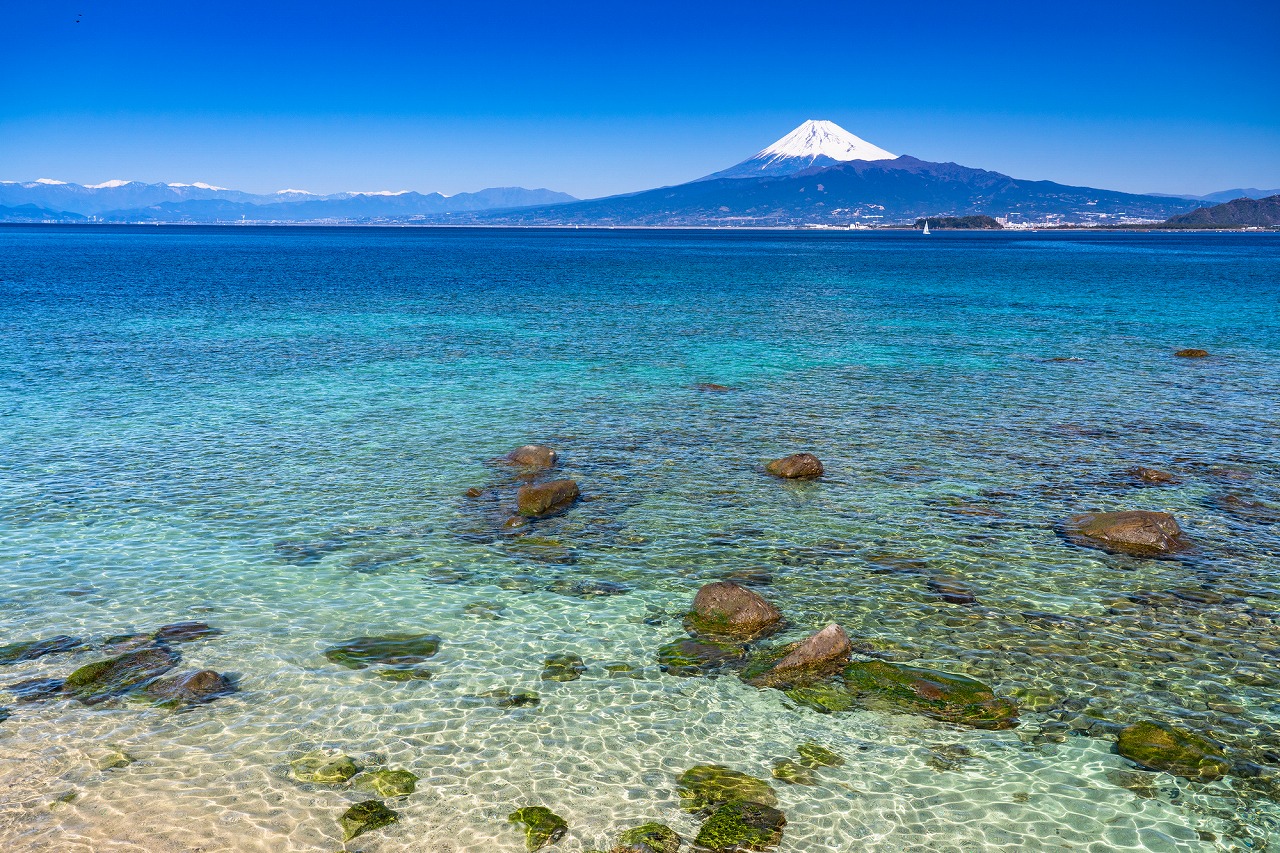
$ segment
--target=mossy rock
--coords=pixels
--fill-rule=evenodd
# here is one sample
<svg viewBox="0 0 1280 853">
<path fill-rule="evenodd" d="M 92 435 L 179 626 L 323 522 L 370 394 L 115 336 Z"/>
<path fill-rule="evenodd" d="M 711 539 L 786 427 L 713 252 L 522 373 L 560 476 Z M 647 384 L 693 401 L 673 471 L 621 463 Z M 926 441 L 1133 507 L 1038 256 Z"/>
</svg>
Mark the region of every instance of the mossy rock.
<svg viewBox="0 0 1280 853">
<path fill-rule="evenodd" d="M 350 669 L 364 669 L 376 663 L 393 668 L 407 668 L 426 661 L 438 652 L 441 642 L 440 637 L 430 634 L 396 634 L 379 636 L 354 638 L 327 648 L 323 653 L 327 659 Z"/>
<path fill-rule="evenodd" d="M 714 811 L 703 825 L 695 839 L 695 844 L 714 853 L 738 853 L 742 851 L 765 851 L 781 843 L 786 820 L 782 812 L 768 805 L 754 802 L 735 800 L 722 805 Z"/>
<path fill-rule="evenodd" d="M 787 783 L 812 786 L 817 784 L 818 780 L 812 768 L 788 758 L 775 759 L 772 774 L 774 778 Z"/>
<path fill-rule="evenodd" d="M 398 814 L 377 800 L 368 800 L 353 805 L 343 813 L 339 820 L 343 832 L 344 842 L 349 841 L 367 832 L 387 826 L 398 820 Z"/>
<path fill-rule="evenodd" d="M 614 678 L 626 678 L 639 679 L 644 678 L 644 674 L 643 669 L 627 663 L 607 663 L 603 667 L 607 675 Z"/>
<path fill-rule="evenodd" d="M 829 683 L 824 683 L 803 687 L 799 687 L 785 690 L 784 694 L 795 703 L 824 714 L 848 711 L 861 707 L 856 696 L 842 685 Z"/>
<path fill-rule="evenodd" d="M 151 636 L 155 641 L 168 644 L 191 642 L 210 638 L 221 635 L 222 631 L 205 623 L 196 621 L 184 621 L 163 626 Z"/>
<path fill-rule="evenodd" d="M 658 649 L 657 658 L 661 669 L 671 675 L 683 677 L 695 677 L 713 673 L 744 658 L 746 653 L 745 646 L 737 643 L 724 643 L 699 639 L 686 638 L 663 645 Z"/>
<path fill-rule="evenodd" d="M 677 792 L 681 800 L 681 809 L 691 813 L 706 813 L 731 800 L 743 800 L 772 806 L 777 803 L 776 793 L 768 783 L 756 778 L 720 765 L 697 765 L 684 772 L 677 780 Z"/>
<path fill-rule="evenodd" d="M 398 682 L 421 681 L 431 680 L 433 676 L 432 671 L 424 667 L 410 667 L 402 669 L 396 668 L 385 669 L 377 671 L 379 676 L 389 681 Z"/>
<path fill-rule="evenodd" d="M 138 690 L 136 694 L 160 707 L 176 708 L 192 706 L 207 703 L 236 692 L 236 686 L 229 678 L 212 670 L 201 670 L 196 672 L 172 677 L 156 679 Z"/>
<path fill-rule="evenodd" d="M 525 824 L 525 833 L 526 849 L 531 853 L 556 842 L 564 837 L 568 829 L 567 822 L 547 808 L 540 806 L 532 806 L 519 809 L 511 813 L 508 818 L 510 822 Z"/>
<path fill-rule="evenodd" d="M 382 797 L 395 797 L 406 796 L 413 793 L 416 789 L 416 783 L 420 777 L 406 770 L 381 769 L 361 774 L 352 780 L 352 787 L 356 790 L 374 793 Z"/>
<path fill-rule="evenodd" d="M 545 659 L 541 679 L 550 681 L 565 682 L 577 680 L 586 669 L 583 659 L 579 655 L 571 653 L 562 653 L 549 656 Z"/>
<path fill-rule="evenodd" d="M 7 665 L 34 660 L 49 654 L 68 653 L 87 649 L 88 645 L 81 639 L 63 635 L 59 635 L 45 640 L 18 642 L 0 645 L 0 665 Z"/>
<path fill-rule="evenodd" d="M 505 708 L 529 707 L 538 705 L 540 701 L 539 693 L 529 690 L 512 690 L 508 688 L 499 688 L 478 694 L 478 698 L 489 700 L 498 707 Z"/>
<path fill-rule="evenodd" d="M 839 767 L 845 764 L 844 756 L 813 742 L 806 742 L 797 747 L 797 752 L 801 757 L 803 763 L 809 767 Z"/>
<path fill-rule="evenodd" d="M 677 833 L 665 825 L 657 822 L 650 822 L 623 832 L 620 836 L 611 853 L 677 853 L 681 845 L 681 839 Z"/>
<path fill-rule="evenodd" d="M 302 782 L 329 785 L 339 785 L 345 783 L 359 772 L 359 768 L 355 761 L 348 756 L 319 752 L 302 756 L 290 762 L 291 771 L 295 779 Z"/>
<path fill-rule="evenodd" d="M 125 768 L 138 760 L 120 747 L 112 747 L 96 756 L 93 760 L 94 766 L 103 771 Z"/>
<path fill-rule="evenodd" d="M 86 704 L 94 704 L 115 696 L 119 696 L 142 687 L 176 666 L 180 659 L 177 653 L 165 647 L 150 647 L 86 665 L 74 671 L 65 681 L 63 690 Z"/>
<path fill-rule="evenodd" d="M 1143 721 L 1126 727 L 1120 732 L 1117 747 L 1118 753 L 1143 767 L 1198 781 L 1216 781 L 1229 773 L 1230 766 L 1220 748 L 1206 738 L 1186 730 L 1169 727 L 1150 721 Z"/>
<path fill-rule="evenodd" d="M 965 676 L 880 661 L 854 662 L 845 668 L 843 676 L 846 686 L 856 694 L 873 696 L 900 710 L 923 714 L 942 721 L 983 729 L 1006 729 L 1016 726 L 1018 709 L 1010 700 L 996 698 L 987 685 Z"/>
</svg>

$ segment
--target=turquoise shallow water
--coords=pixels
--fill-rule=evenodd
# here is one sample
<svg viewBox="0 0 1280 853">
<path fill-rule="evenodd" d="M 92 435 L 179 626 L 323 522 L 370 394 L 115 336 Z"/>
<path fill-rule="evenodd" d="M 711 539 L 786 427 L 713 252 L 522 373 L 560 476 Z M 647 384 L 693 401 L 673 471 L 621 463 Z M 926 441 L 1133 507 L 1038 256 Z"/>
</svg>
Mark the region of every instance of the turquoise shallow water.
<svg viewBox="0 0 1280 853">
<path fill-rule="evenodd" d="M 543 803 L 570 820 L 563 851 L 607 848 L 620 829 L 654 818 L 692 838 L 698 823 L 678 810 L 674 777 L 692 764 L 714 761 L 760 776 L 807 739 L 849 756 L 812 788 L 774 783 L 789 821 L 780 851 L 1265 850 L 1280 837 L 1280 460 L 1280 243 L 1271 235 L 893 234 L 458 231 L 395 229 L 0 228 L 0 643 L 69 633 L 91 639 L 199 618 L 225 634 L 182 650 L 188 664 L 236 674 L 241 692 L 183 714 L 129 703 L 17 702 L 0 693 L 0 841 L 6 849 L 51 851 L 332 850 L 341 845 L 336 816 L 361 794 L 292 781 L 289 759 L 321 747 L 423 777 L 396 825 L 352 841 L 349 850 L 518 851 L 524 846 L 505 816 L 517 806 Z M 757 588 L 787 614 L 789 640 L 838 620 L 867 652 L 976 676 L 1025 706 L 1018 729 L 987 733 L 876 710 L 821 716 L 731 677 L 681 679 L 658 671 L 655 649 L 683 634 L 680 617 L 700 584 L 748 569 L 769 579 Z M 530 440 L 553 444 L 588 499 L 563 516 L 511 530 L 504 502 L 463 496 L 506 476 L 486 462 Z M 1143 718 L 1180 723 L 1224 742 L 1241 772 L 1210 785 L 1142 771 L 1113 752 L 1115 727 Z M 1135 560 L 1071 546 L 1053 526 L 1072 512 L 1128 508 L 1172 511 L 1197 547 L 1178 561 Z M 440 634 L 432 681 L 397 683 L 330 664 L 319 651 L 345 637 L 408 630 Z M 766 460 L 804 449 L 822 457 L 828 473 L 819 483 L 783 483 L 760 473 Z M 2 683 L 63 674 L 103 655 L 93 650 L 0 668 Z M 589 667 L 578 682 L 540 681 L 544 656 L 576 651 Z M 504 711 L 472 697 L 501 686 L 538 690 L 541 705 Z M 928 587 L 935 575 L 957 576 L 976 593 L 977 605 L 945 604 Z M 1142 463 L 1178 474 L 1178 485 L 1138 487 L 1124 472 Z M 625 584 L 626 595 L 582 597 L 581 582 Z M 138 760 L 104 772 L 98 759 L 117 748 Z M 638 666 L 640 678 L 610 677 L 615 661 Z M 1188 345 L 1211 351 L 1210 359 L 1174 359 Z"/>
</svg>

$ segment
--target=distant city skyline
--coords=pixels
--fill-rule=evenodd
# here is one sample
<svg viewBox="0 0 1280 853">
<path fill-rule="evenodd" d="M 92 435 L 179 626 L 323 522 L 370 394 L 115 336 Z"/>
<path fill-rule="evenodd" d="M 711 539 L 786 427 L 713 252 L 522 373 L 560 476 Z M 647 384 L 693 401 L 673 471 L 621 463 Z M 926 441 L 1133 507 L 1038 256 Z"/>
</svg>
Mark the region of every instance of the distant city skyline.
<svg viewBox="0 0 1280 853">
<path fill-rule="evenodd" d="M 261 6 L 232 2 L 194 8 L 155 3 L 51 0 L 45 4 L 0 4 L 0 24 L 6 33 L 6 73 L 0 76 L 0 180 L 48 178 L 91 185 L 113 180 L 204 183 L 264 194 L 292 187 L 318 193 L 409 190 L 451 194 L 498 186 L 546 187 L 586 198 L 689 181 L 744 160 L 807 119 L 829 119 L 887 151 L 1040 179 L 1133 192 L 1206 194 L 1233 187 L 1280 187 L 1280 54 L 1273 48 L 1280 8 L 1262 3 L 1077 3 L 1064 12 L 1013 4 L 976 7 L 926 2 L 888 8 L 788 8 L 754 3 L 622 7 L 566 2 L 553 10 L 497 3 L 445 9 L 399 2 L 353 7 L 329 2 Z"/>
</svg>

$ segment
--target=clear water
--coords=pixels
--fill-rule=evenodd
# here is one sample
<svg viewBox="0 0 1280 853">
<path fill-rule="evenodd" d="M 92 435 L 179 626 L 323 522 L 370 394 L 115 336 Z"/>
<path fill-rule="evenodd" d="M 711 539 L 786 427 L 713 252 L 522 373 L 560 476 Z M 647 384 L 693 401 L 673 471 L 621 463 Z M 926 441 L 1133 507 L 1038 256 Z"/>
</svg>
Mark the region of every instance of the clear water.
<svg viewBox="0 0 1280 853">
<path fill-rule="evenodd" d="M 401 822 L 348 844 L 350 851 L 519 851 L 524 842 L 505 816 L 519 805 L 546 804 L 571 823 L 560 851 L 607 848 L 620 829 L 656 818 L 692 838 L 697 824 L 678 810 L 673 779 L 691 764 L 716 761 L 759 776 L 811 739 L 850 757 L 812 788 L 774 783 L 789 821 L 781 851 L 1263 850 L 1280 835 L 1275 768 L 1280 751 L 1280 460 L 1280 240 L 1268 235 L 850 234 L 322 229 L 0 229 L 0 643 L 64 633 L 101 639 L 188 618 L 210 622 L 226 634 L 183 649 L 186 665 L 235 673 L 242 692 L 183 714 L 129 703 L 14 703 L 0 730 L 0 844 L 8 851 L 331 851 L 342 846 L 336 816 L 361 794 L 293 782 L 289 758 L 320 747 L 421 775 L 417 794 L 394 802 Z M 984 733 L 877 711 L 821 716 L 728 677 L 680 679 L 659 672 L 654 650 L 682 634 L 679 616 L 700 584 L 739 570 L 763 570 L 796 638 L 832 620 L 883 653 L 977 676 L 1028 707 L 1017 730 Z M 531 440 L 553 444 L 589 499 L 560 518 L 505 531 L 503 507 L 463 496 L 504 476 L 486 461 Z M 1181 723 L 1220 739 L 1256 774 L 1204 785 L 1141 771 L 1114 753 L 1114 725 L 1147 718 Z M 1198 547 L 1182 560 L 1141 561 L 1075 548 L 1056 536 L 1054 522 L 1074 512 L 1125 507 L 1173 511 Z M 332 665 L 319 652 L 336 639 L 393 631 L 432 631 L 445 639 L 430 681 L 399 683 Z M 829 474 L 818 483 L 789 484 L 761 475 L 763 461 L 802 449 L 821 456 Z M 101 655 L 93 651 L 0 668 L 2 683 L 66 672 Z M 577 651 L 590 668 L 574 683 L 539 681 L 544 656 Z M 978 595 L 975 607 L 941 603 L 926 585 L 937 572 L 962 578 Z M 504 711 L 470 697 L 498 687 L 537 689 L 541 705 Z M 1123 472 L 1139 463 L 1178 473 L 1178 486 L 1136 488 Z M 563 593 L 573 580 L 625 582 L 630 593 L 589 599 Z M 97 762 L 115 748 L 138 760 L 104 772 Z M 640 666 L 639 678 L 610 677 L 605 663 Z M 1170 355 L 1191 345 L 1215 354 L 1194 362 Z"/>
</svg>

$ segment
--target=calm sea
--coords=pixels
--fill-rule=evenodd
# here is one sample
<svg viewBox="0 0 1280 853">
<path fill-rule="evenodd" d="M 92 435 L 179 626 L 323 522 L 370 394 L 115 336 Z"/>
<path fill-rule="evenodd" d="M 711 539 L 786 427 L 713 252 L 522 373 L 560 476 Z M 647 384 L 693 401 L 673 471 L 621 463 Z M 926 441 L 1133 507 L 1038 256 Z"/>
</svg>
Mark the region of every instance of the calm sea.
<svg viewBox="0 0 1280 853">
<path fill-rule="evenodd" d="M 788 821 L 780 851 L 1260 851 L 1280 835 L 1280 238 L 1273 235 L 933 234 L 0 227 L 0 644 L 67 634 L 96 647 L 0 667 L 0 685 L 65 674 L 102 656 L 104 639 L 182 620 L 206 621 L 223 635 L 181 647 L 185 666 L 233 674 L 240 692 L 182 713 L 127 699 L 94 705 L 0 694 L 0 846 L 19 851 L 333 851 L 342 845 L 337 816 L 368 793 L 296 781 L 289 762 L 319 750 L 419 775 L 416 794 L 389 801 L 400 821 L 352 841 L 351 851 L 521 851 L 524 840 L 507 813 L 543 804 L 569 821 L 565 853 L 609 848 L 621 829 L 658 819 L 692 840 L 699 822 L 679 809 L 674 780 L 692 764 L 717 763 L 769 780 L 774 761 L 813 740 L 847 757 L 808 786 L 771 780 Z M 658 669 L 657 648 L 685 634 L 680 619 L 700 584 L 737 574 L 786 613 L 788 641 L 838 621 L 866 654 L 973 676 L 1023 706 L 1017 729 L 980 732 L 882 708 L 822 715 L 732 676 L 679 678 Z M 1071 513 L 1118 508 L 1171 511 L 1197 547 L 1178 560 L 1139 560 L 1071 546 L 1054 529 Z M 1224 744 L 1237 772 L 1211 784 L 1145 771 L 1114 753 L 1117 728 L 1140 719 L 1182 725 Z M 509 474 L 489 461 L 529 441 L 554 445 L 585 498 L 566 515 L 506 528 Z M 443 638 L 427 679 L 402 682 L 332 664 L 320 653 L 337 640 L 397 632 L 431 632 Z M 763 462 L 799 450 L 818 454 L 828 473 L 817 483 L 784 483 L 761 473 Z M 576 652 L 588 668 L 575 682 L 541 680 L 545 657 Z M 1175 485 L 1139 486 L 1126 471 L 1139 464 L 1175 473 Z M 483 693 L 536 690 L 540 703 L 507 709 Z M 938 598 L 939 577 L 965 585 L 977 601 L 958 605 Z M 1208 349 L 1205 360 L 1173 357 L 1184 346 Z"/>
</svg>

